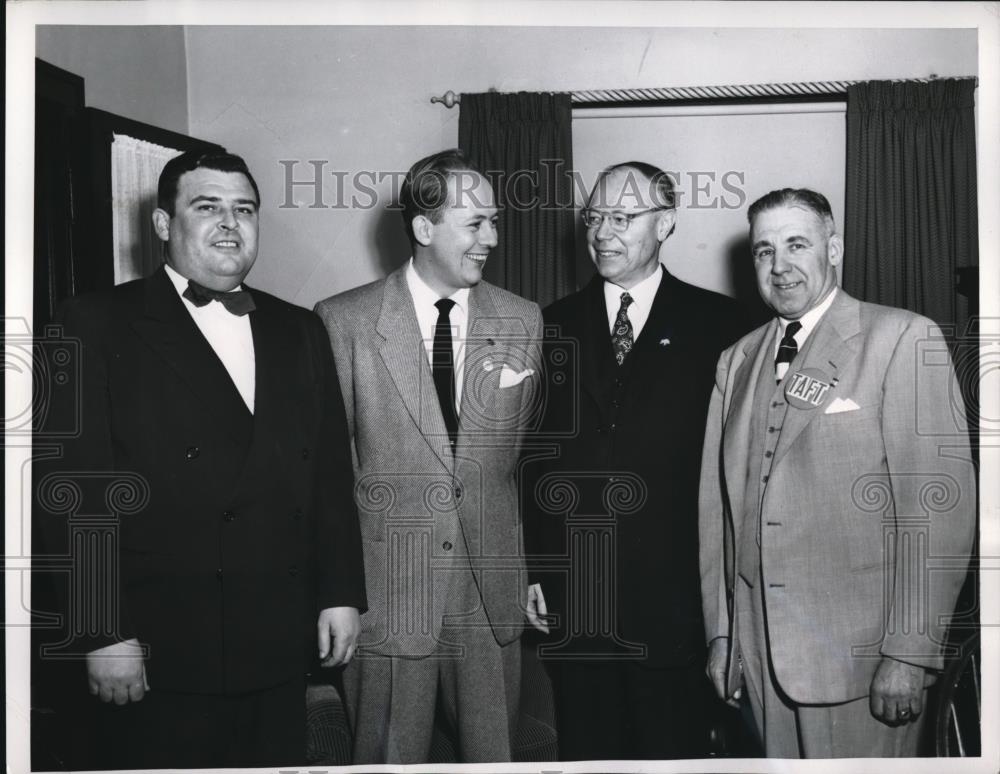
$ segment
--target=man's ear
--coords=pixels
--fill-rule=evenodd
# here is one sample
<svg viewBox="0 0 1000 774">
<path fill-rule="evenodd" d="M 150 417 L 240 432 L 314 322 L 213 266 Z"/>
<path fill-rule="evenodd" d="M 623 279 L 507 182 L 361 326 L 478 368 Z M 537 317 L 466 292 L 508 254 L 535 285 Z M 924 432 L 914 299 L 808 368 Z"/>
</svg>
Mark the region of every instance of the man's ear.
<svg viewBox="0 0 1000 774">
<path fill-rule="evenodd" d="M 425 215 L 417 215 L 412 219 L 411 226 L 413 231 L 414 237 L 419 244 L 425 247 L 429 245 L 432 240 L 434 224 Z"/>
<path fill-rule="evenodd" d="M 171 217 L 165 210 L 157 207 L 152 214 L 152 220 L 156 234 L 164 242 L 169 241 L 169 228 Z"/>
<path fill-rule="evenodd" d="M 657 235 L 658 241 L 662 242 L 673 232 L 676 221 L 676 208 L 661 211 L 657 223 Z"/>
<path fill-rule="evenodd" d="M 835 233 L 829 238 L 827 247 L 829 263 L 833 266 L 839 266 L 842 262 L 844 250 L 844 244 L 840 235 Z"/>
</svg>

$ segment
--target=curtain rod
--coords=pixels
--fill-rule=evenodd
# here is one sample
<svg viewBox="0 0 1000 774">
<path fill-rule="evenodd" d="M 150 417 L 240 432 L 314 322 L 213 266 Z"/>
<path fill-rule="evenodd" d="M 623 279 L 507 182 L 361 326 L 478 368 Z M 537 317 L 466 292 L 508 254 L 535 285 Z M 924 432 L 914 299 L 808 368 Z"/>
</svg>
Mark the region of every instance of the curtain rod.
<svg viewBox="0 0 1000 774">
<path fill-rule="evenodd" d="M 585 105 L 689 101 L 801 98 L 806 97 L 845 98 L 848 87 L 866 81 L 858 80 L 842 80 L 790 83 L 628 89 L 592 90 L 571 91 L 572 105 Z M 429 102 L 442 104 L 449 109 L 460 103 L 460 96 L 449 90 L 441 96 L 432 96 Z M 918 82 L 925 83 L 943 79 L 933 76 L 926 78 L 890 79 L 894 82 Z M 966 76 L 957 80 L 975 77 Z"/>
</svg>

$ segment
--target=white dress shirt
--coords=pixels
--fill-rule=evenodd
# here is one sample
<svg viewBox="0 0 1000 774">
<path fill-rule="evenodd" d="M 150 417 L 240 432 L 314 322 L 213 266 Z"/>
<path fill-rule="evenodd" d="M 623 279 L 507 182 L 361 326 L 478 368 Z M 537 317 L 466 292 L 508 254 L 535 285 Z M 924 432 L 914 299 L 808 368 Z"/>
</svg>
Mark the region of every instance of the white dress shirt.
<svg viewBox="0 0 1000 774">
<path fill-rule="evenodd" d="M 182 295 L 188 286 L 188 280 L 167 264 L 166 272 L 190 315 L 224 366 L 251 413 L 255 410 L 255 355 L 249 315 L 235 316 L 220 302 L 214 300 L 200 308 Z"/>
<path fill-rule="evenodd" d="M 609 332 L 613 331 L 615 322 L 621 303 L 621 296 L 623 292 L 628 292 L 633 301 L 627 308 L 626 312 L 632 326 L 633 334 L 633 341 L 638 338 L 649 316 L 651 308 L 663 276 L 663 270 L 662 265 L 658 265 L 657 270 L 647 278 L 628 290 L 608 281 L 604 282 L 604 290 Z"/>
<path fill-rule="evenodd" d="M 835 286 L 821 303 L 807 312 L 798 320 L 802 326 L 793 337 L 800 352 L 811 332 L 832 303 L 837 291 Z M 781 341 L 784 337 L 786 329 L 791 320 L 778 317 L 779 326 L 774 343 L 772 360 L 776 360 Z M 779 363 L 776 367 L 776 379 L 783 379 L 791 363 Z"/>
<path fill-rule="evenodd" d="M 411 257 L 405 274 L 429 364 L 433 367 L 433 348 L 434 332 L 439 314 L 435 303 L 442 298 L 438 293 L 426 284 L 416 271 Z M 455 381 L 456 417 L 459 413 L 462 395 L 464 363 L 464 346 L 467 330 L 470 292 L 468 288 L 458 290 L 449 297 L 455 304 L 450 311 L 449 318 L 451 327 Z"/>
</svg>

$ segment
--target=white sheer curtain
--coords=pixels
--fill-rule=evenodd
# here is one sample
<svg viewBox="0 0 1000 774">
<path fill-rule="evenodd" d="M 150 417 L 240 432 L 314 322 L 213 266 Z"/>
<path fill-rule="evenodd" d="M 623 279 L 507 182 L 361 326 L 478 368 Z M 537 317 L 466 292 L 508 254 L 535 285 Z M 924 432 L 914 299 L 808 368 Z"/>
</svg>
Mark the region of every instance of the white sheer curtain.
<svg viewBox="0 0 1000 774">
<path fill-rule="evenodd" d="M 157 237 L 153 228 L 151 216 L 156 206 L 158 178 L 166 162 L 182 151 L 136 139 L 122 134 L 114 134 L 111 151 L 112 195 L 114 241 L 114 279 L 115 285 L 151 274 L 162 262 L 162 243 Z"/>
</svg>

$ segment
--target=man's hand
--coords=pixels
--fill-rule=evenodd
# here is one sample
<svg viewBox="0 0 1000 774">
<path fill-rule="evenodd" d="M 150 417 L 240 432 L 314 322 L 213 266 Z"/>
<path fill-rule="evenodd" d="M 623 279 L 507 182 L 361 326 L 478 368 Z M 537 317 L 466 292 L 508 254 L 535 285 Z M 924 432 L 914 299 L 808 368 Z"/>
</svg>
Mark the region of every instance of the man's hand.
<svg viewBox="0 0 1000 774">
<path fill-rule="evenodd" d="M 728 656 L 728 647 L 729 641 L 728 637 L 718 637 L 710 642 L 706 668 L 706 673 L 720 699 L 733 707 L 739 707 L 740 689 L 737 689 L 731 697 L 726 694 L 727 683 L 726 676 L 726 668 Z"/>
<path fill-rule="evenodd" d="M 111 702 L 120 705 L 141 700 L 149 689 L 146 679 L 142 648 L 138 640 L 133 638 L 88 653 L 86 658 L 89 689 L 90 693 L 97 696 L 104 702 Z"/>
<path fill-rule="evenodd" d="M 333 667 L 347 664 L 354 655 L 357 639 L 361 631 L 359 611 L 353 607 L 334 607 L 321 610 L 317 622 L 319 658 L 323 667 Z"/>
<path fill-rule="evenodd" d="M 877 719 L 889 726 L 899 726 L 916 720 L 923 710 L 924 668 L 883 656 L 872 680 L 869 697 L 871 714 Z"/>
<path fill-rule="evenodd" d="M 536 629 L 548 635 L 550 630 L 548 625 L 545 620 L 547 616 L 547 608 L 541 585 L 536 583 L 528 587 L 526 616 L 529 622 Z"/>
</svg>

